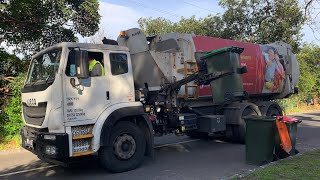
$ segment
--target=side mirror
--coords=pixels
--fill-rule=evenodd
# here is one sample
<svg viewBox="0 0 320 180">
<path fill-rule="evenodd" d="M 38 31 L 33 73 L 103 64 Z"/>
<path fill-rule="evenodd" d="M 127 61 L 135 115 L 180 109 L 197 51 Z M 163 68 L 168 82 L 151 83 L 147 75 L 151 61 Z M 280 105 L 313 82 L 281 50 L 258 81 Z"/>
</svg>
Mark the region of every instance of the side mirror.
<svg viewBox="0 0 320 180">
<path fill-rule="evenodd" d="M 75 58 L 76 70 L 76 75 L 78 79 L 85 79 L 89 78 L 89 69 L 88 56 L 88 52 L 83 50 L 76 50 Z"/>
</svg>

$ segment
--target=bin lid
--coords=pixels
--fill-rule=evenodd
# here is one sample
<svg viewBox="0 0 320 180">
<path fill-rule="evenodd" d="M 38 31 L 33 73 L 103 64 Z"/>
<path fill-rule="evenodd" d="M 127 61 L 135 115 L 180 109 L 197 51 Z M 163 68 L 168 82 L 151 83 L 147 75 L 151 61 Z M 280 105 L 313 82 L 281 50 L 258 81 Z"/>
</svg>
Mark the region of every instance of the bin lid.
<svg viewBox="0 0 320 180">
<path fill-rule="evenodd" d="M 288 116 L 277 116 L 277 119 L 282 118 L 282 121 L 286 123 L 301 123 L 302 121 L 298 119 Z"/>
<path fill-rule="evenodd" d="M 269 122 L 272 121 L 270 122 L 274 121 L 274 123 L 276 119 L 275 117 L 273 118 L 274 117 L 262 116 L 253 115 L 251 116 L 246 116 L 242 118 L 246 121 L 267 121 Z"/>
<path fill-rule="evenodd" d="M 239 53 L 239 54 L 243 52 L 244 48 L 234 46 L 230 46 L 230 47 L 221 48 L 216 50 L 214 50 L 205 54 L 202 58 L 201 56 L 201 59 L 205 59 L 212 56 L 226 52 L 234 52 Z"/>
</svg>

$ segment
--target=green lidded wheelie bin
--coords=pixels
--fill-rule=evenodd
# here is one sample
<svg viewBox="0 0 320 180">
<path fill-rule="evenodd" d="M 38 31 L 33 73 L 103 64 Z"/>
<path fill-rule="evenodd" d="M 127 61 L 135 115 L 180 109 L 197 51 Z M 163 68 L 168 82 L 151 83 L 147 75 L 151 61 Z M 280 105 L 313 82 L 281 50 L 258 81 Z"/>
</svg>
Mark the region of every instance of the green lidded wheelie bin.
<svg viewBox="0 0 320 180">
<path fill-rule="evenodd" d="M 269 117 L 265 116 L 246 116 L 248 117 L 244 117 L 244 119 L 246 123 L 246 139 L 245 137 L 246 145 L 246 161 L 248 164 L 261 165 L 271 162 L 273 159 L 274 146 L 275 142 L 274 136 L 275 126 L 275 122 L 276 118 Z"/>
<path fill-rule="evenodd" d="M 220 104 L 229 101 L 233 100 L 238 97 L 243 97 L 244 93 L 242 77 L 242 69 L 240 65 L 240 53 L 242 53 L 244 49 L 243 48 L 231 46 L 229 47 L 218 49 L 207 53 L 199 59 L 203 62 L 205 62 L 207 72 L 214 74 L 218 72 L 227 71 L 231 71 L 235 73 L 210 82 L 212 93 L 213 102 L 216 104 Z"/>
<path fill-rule="evenodd" d="M 278 158 L 282 159 L 288 157 L 288 156 L 297 154 L 298 152 L 296 148 L 297 127 L 298 124 L 302 122 L 302 121 L 297 119 L 286 116 L 282 116 L 284 117 L 280 117 L 280 120 L 284 121 L 286 124 L 290 138 L 292 147 L 292 150 L 288 153 L 285 152 L 281 147 L 281 142 L 278 131 L 275 131 L 275 154 L 277 157 Z"/>
</svg>

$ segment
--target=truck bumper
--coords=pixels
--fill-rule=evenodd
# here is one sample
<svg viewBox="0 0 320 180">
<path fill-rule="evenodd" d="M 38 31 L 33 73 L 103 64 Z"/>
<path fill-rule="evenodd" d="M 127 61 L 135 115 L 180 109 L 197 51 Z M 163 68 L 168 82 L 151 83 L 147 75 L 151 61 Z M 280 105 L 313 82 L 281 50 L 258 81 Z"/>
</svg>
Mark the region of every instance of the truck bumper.
<svg viewBox="0 0 320 180">
<path fill-rule="evenodd" d="M 49 133 L 47 129 L 40 129 L 32 128 L 25 126 L 23 127 L 22 127 L 20 131 L 22 143 L 21 144 L 22 147 L 32 152 L 38 156 L 41 159 L 52 162 L 66 162 L 69 158 L 69 147 L 68 134 L 66 133 Z"/>
</svg>

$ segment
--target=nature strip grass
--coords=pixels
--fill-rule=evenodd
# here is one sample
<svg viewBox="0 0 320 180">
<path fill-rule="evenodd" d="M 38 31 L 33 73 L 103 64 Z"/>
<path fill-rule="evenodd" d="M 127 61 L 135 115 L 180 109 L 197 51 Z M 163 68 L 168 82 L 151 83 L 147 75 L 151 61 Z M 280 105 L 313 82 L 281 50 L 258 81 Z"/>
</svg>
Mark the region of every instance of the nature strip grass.
<svg viewBox="0 0 320 180">
<path fill-rule="evenodd" d="M 240 179 L 249 180 L 271 180 L 278 179 L 299 180 L 303 179 L 314 180 L 320 180 L 320 150 L 315 150 L 313 151 L 305 152 L 304 154 L 300 155 L 290 158 L 278 161 L 260 169 Z M 239 178 L 234 178 L 237 179 Z"/>
</svg>

